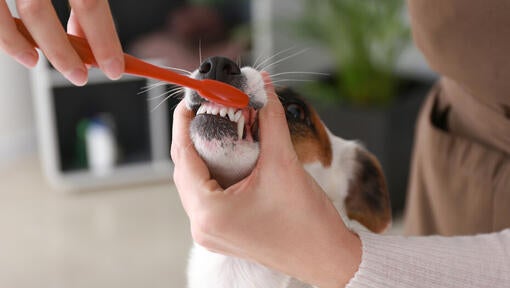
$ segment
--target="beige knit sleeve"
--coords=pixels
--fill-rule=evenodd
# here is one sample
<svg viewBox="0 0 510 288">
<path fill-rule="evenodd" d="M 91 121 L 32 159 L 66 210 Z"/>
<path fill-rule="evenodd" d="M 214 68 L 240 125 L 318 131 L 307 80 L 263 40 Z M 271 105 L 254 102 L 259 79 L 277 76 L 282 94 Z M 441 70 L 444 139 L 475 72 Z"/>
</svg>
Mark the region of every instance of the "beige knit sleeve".
<svg viewBox="0 0 510 288">
<path fill-rule="evenodd" d="M 363 247 L 362 261 L 359 270 L 346 287 L 350 288 L 359 287 L 425 287 L 429 288 L 434 287 L 468 288 L 473 287 L 510 287 L 510 228 L 498 233 L 470 236 L 448 237 L 433 236 L 423 237 L 386 236 L 363 232 L 359 232 Z"/>
</svg>

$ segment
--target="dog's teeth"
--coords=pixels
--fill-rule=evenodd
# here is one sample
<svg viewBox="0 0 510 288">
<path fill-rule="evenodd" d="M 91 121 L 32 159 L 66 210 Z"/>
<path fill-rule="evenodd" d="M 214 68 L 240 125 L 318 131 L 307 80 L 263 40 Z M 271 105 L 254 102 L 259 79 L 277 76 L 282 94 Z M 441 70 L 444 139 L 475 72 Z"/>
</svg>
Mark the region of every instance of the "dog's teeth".
<svg viewBox="0 0 510 288">
<path fill-rule="evenodd" d="M 221 117 L 225 117 L 227 113 L 227 108 L 223 108 L 219 110 L 219 113 Z"/>
<path fill-rule="evenodd" d="M 243 136 L 244 124 L 245 120 L 241 113 L 241 116 L 237 122 L 238 136 L 238 140 L 242 140 Z"/>
<path fill-rule="evenodd" d="M 240 110 L 236 112 L 234 117 L 234 121 L 237 122 L 238 122 L 242 115 L 242 111 Z"/>
<path fill-rule="evenodd" d="M 211 113 L 211 114 L 216 115 L 218 114 L 219 110 L 219 108 L 215 106 L 215 107 L 212 108 Z"/>
<path fill-rule="evenodd" d="M 228 108 L 228 116 L 230 120 L 231 121 L 235 122 L 235 110 L 232 108 Z"/>
<path fill-rule="evenodd" d="M 199 114 L 204 114 L 206 110 L 206 107 L 202 106 L 200 106 L 197 112 L 197 116 Z"/>
</svg>

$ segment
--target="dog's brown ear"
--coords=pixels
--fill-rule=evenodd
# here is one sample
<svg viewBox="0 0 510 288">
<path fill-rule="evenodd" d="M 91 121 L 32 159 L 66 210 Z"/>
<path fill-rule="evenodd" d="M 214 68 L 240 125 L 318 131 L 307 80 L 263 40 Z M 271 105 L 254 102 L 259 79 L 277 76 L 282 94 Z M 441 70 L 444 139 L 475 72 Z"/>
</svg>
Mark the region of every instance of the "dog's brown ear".
<svg viewBox="0 0 510 288">
<path fill-rule="evenodd" d="M 345 200 L 346 213 L 349 218 L 357 221 L 373 232 L 379 233 L 384 232 L 391 222 L 391 209 L 390 200 L 384 175 L 381 166 L 376 158 L 370 153 L 362 148 L 357 148 L 355 159 L 356 165 L 353 178 L 350 180 L 348 194 Z"/>
</svg>

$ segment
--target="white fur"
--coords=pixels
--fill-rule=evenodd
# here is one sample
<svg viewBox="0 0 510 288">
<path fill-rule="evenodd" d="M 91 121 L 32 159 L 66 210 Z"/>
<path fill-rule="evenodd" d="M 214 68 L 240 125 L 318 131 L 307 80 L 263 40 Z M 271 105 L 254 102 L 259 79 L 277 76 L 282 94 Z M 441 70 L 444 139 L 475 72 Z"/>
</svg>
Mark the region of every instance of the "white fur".
<svg viewBox="0 0 510 288">
<path fill-rule="evenodd" d="M 188 268 L 188 284 L 190 288 L 267 288 L 271 287 L 278 288 L 287 288 L 290 280 L 290 277 L 271 270 L 261 265 L 237 258 L 223 255 L 211 252 L 195 243 L 191 252 L 191 256 Z"/>
<path fill-rule="evenodd" d="M 245 141 L 241 144 L 224 142 L 222 143 L 218 140 L 213 140 L 209 141 L 192 134 L 192 141 L 193 141 L 197 151 L 207 164 L 208 167 L 213 177 L 220 183 L 226 187 L 243 179 L 251 172 L 258 158 L 259 152 L 259 144 L 257 143 Z M 224 149 L 223 145 L 231 146 L 229 149 Z"/>
<path fill-rule="evenodd" d="M 213 253 L 195 243 L 190 255 L 188 270 L 188 288 L 305 288 L 310 286 L 288 276 L 271 270 L 261 265 L 245 260 Z M 259 152 L 259 147 L 258 143 L 243 141 L 232 142 L 215 140 L 207 141 L 197 135 L 192 135 L 192 139 L 198 152 L 208 165 L 215 178 L 220 180 L 220 183 L 234 183 L 240 180 L 250 173 L 257 160 Z M 348 184 L 354 173 L 355 165 L 355 155 L 358 144 L 352 141 L 346 141 L 335 136 L 328 131 L 328 135 L 332 144 L 334 158 L 331 167 L 325 168 L 319 163 L 306 165 L 306 169 L 317 181 L 326 192 L 337 208 L 341 212 L 342 204 L 347 194 Z M 264 82 L 259 72 L 249 66 L 240 69 L 247 79 L 246 84 L 243 89 L 253 101 L 264 104 L 268 101 L 264 89 Z M 189 96 L 190 91 L 186 91 L 186 95 Z"/>
<path fill-rule="evenodd" d="M 240 72 L 246 77 L 247 81 L 245 87 L 243 87 L 244 92 L 248 95 L 252 101 L 260 103 L 263 107 L 267 102 L 267 98 L 264 87 L 264 81 L 262 76 L 260 72 L 250 67 L 243 67 Z"/>
<path fill-rule="evenodd" d="M 356 153 L 360 146 L 356 141 L 349 141 L 335 136 L 326 128 L 332 148 L 333 156 L 331 166 L 327 168 L 323 167 L 319 162 L 305 165 L 304 167 L 307 171 L 316 181 L 326 193 L 337 209 L 340 213 L 345 222 L 348 221 L 344 209 L 344 201 L 347 196 L 349 184 L 349 182 L 353 177 L 357 166 L 356 161 Z"/>
</svg>

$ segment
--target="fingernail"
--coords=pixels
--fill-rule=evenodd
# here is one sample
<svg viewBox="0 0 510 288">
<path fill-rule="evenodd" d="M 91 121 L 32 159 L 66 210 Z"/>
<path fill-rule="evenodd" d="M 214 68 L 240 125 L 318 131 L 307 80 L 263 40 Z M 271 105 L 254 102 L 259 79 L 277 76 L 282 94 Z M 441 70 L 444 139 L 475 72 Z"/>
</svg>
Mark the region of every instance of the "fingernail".
<svg viewBox="0 0 510 288">
<path fill-rule="evenodd" d="M 86 84 L 87 80 L 87 73 L 84 69 L 78 68 L 77 68 L 68 73 L 67 72 L 66 78 L 67 78 L 74 84 L 78 86 L 82 86 Z"/>
<path fill-rule="evenodd" d="M 104 65 L 103 66 L 103 70 L 108 77 L 113 80 L 115 80 L 119 79 L 122 75 L 124 69 L 124 65 L 122 61 L 120 59 L 116 58 L 109 59 L 111 60 L 106 61 Z"/>
<path fill-rule="evenodd" d="M 32 51 L 24 51 L 26 52 L 22 52 L 15 57 L 16 60 L 23 65 L 28 68 L 31 68 L 35 66 L 37 62 L 38 58 L 38 56 L 36 52 Z"/>
</svg>

